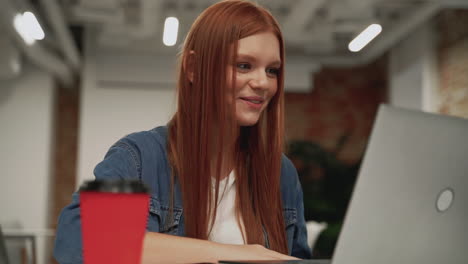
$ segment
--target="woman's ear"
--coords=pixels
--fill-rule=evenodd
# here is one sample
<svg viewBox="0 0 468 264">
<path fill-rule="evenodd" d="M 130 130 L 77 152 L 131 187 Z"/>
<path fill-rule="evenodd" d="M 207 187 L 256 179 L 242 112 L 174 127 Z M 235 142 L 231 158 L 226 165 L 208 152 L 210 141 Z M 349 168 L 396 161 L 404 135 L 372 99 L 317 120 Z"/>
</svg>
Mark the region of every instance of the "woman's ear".
<svg viewBox="0 0 468 264">
<path fill-rule="evenodd" d="M 184 61 L 183 63 L 184 71 L 186 72 L 187 76 L 187 77 L 192 84 L 194 76 L 195 58 L 195 52 L 192 50 L 190 50 L 188 55 L 186 56 Z"/>
</svg>

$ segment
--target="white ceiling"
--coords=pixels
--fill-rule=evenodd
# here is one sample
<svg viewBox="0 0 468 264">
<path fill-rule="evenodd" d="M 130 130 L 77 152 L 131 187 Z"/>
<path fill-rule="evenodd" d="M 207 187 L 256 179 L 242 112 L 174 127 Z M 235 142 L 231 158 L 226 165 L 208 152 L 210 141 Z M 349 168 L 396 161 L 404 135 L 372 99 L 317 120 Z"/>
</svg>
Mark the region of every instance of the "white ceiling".
<svg viewBox="0 0 468 264">
<path fill-rule="evenodd" d="M 317 56 L 330 56 L 349 55 L 347 48 L 349 41 L 370 24 L 375 23 L 381 24 L 384 30 L 382 36 L 393 30 L 396 25 L 402 24 L 423 9 L 434 4 L 434 0 L 285 0 L 259 0 L 258 2 L 270 10 L 281 24 L 289 54 Z M 99 25 L 102 30 L 99 41 L 103 46 L 136 49 L 141 51 L 170 52 L 175 48 L 165 47 L 162 43 L 162 27 L 167 16 L 177 16 L 180 21 L 180 30 L 178 43 L 180 43 L 194 20 L 204 9 L 218 1 L 214 0 L 102 0 L 63 0 L 62 4 L 66 7 L 70 20 L 74 23 L 91 23 Z M 375 42 L 379 41 L 378 37 Z"/>
<path fill-rule="evenodd" d="M 0 0 L 0 23 L 3 23 L 5 33 L 20 51 L 35 63 L 49 70 L 65 83 L 71 83 L 73 76 L 79 74 L 82 62 L 69 25 L 91 26 L 98 32 L 96 41 L 100 50 L 114 50 L 118 51 L 173 55 L 178 51 L 179 46 L 196 17 L 205 9 L 217 1 L 213 0 Z M 383 54 L 412 32 L 423 23 L 427 23 L 441 8 L 452 7 L 468 8 L 468 0 L 256 0 L 262 5 L 268 8 L 278 20 L 282 28 L 285 39 L 288 58 L 299 59 L 303 61 L 312 61 L 320 65 L 335 65 L 344 66 L 364 64 L 370 62 Z M 38 42 L 32 46 L 24 45 L 10 23 L 16 13 L 31 9 L 39 15 L 39 21 L 46 32 L 46 39 Z M 347 45 L 356 35 L 372 23 L 380 23 L 383 28 L 382 33 L 364 49 L 357 53 L 348 52 Z M 180 22 L 178 44 L 173 47 L 167 47 L 162 44 L 162 33 L 164 21 L 167 16 L 177 16 Z M 5 58 L 5 51 L 0 51 L 0 64 L 10 65 Z"/>
</svg>

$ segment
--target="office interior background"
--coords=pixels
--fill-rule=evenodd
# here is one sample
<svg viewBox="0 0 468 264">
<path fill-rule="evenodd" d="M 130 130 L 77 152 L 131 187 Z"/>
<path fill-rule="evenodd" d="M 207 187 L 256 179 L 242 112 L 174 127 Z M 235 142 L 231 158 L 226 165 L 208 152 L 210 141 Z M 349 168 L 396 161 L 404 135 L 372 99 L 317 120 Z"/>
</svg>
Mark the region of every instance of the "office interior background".
<svg viewBox="0 0 468 264">
<path fill-rule="evenodd" d="M 13 263 L 55 263 L 51 255 L 58 212 L 71 201 L 71 195 L 83 181 L 93 178 L 93 169 L 113 143 L 124 135 L 166 124 L 175 110 L 175 89 L 177 54 L 190 25 L 201 11 L 217 1 L 207 0 L 0 0 L 0 168 L 0 224 L 7 241 L 8 252 Z M 395 106 L 468 118 L 468 0 L 263 0 L 257 2 L 269 8 L 281 24 L 286 44 L 286 73 L 285 90 L 287 153 L 297 167 L 303 185 L 306 220 L 326 224 L 314 246 L 314 256 L 331 257 L 366 146 L 378 105 L 384 103 Z M 349 43 L 369 26 L 378 24 L 380 33 L 358 52 Z M 167 28 L 163 27 L 168 16 L 178 18 L 178 30 Z"/>
</svg>

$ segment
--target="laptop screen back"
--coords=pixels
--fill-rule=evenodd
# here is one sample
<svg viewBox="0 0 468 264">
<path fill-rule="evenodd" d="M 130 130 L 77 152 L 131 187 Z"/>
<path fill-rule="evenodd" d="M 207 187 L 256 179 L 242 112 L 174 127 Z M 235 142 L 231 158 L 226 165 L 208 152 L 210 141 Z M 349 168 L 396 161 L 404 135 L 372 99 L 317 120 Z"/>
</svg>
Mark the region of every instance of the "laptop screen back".
<svg viewBox="0 0 468 264">
<path fill-rule="evenodd" d="M 408 110 L 398 109 L 387 106 L 381 106 L 370 139 L 340 237 L 333 258 L 332 264 L 368 264 L 372 263 L 387 264 L 412 264 L 416 263 L 433 264 L 447 263 L 456 264 L 468 263 L 468 120 Z"/>
</svg>

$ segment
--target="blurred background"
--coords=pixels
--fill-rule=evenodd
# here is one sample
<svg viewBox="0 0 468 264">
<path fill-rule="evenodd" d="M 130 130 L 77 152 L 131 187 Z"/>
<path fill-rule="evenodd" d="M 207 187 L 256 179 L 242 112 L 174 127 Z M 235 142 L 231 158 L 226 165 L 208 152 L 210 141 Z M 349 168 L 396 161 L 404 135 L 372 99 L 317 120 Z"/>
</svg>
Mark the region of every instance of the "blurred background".
<svg viewBox="0 0 468 264">
<path fill-rule="evenodd" d="M 113 143 L 126 134 L 166 124 L 175 109 L 175 89 L 177 54 L 187 32 L 195 18 L 215 0 L 0 0 L 0 168 L 0 225 L 7 242 L 8 253 L 12 263 L 55 263 L 51 255 L 58 212 L 71 201 L 71 195 L 84 180 L 93 178 L 92 170 Z M 315 222 L 318 238 L 313 246 L 315 257 L 331 257 L 379 104 L 384 103 L 396 106 L 468 118 L 468 0 L 264 0 L 257 2 L 271 10 L 282 26 L 286 44 L 286 112 L 287 154 L 297 167 L 303 185 L 306 220 Z"/>
</svg>

